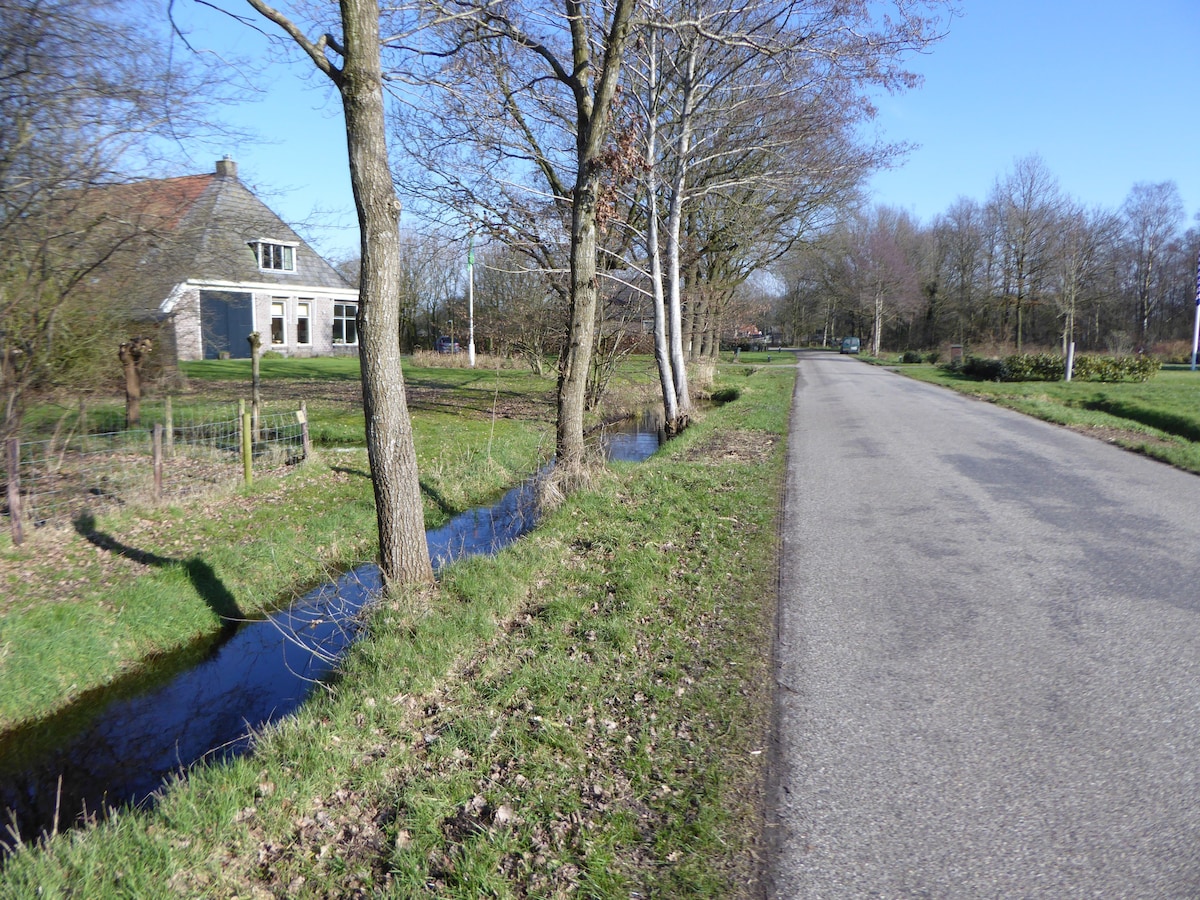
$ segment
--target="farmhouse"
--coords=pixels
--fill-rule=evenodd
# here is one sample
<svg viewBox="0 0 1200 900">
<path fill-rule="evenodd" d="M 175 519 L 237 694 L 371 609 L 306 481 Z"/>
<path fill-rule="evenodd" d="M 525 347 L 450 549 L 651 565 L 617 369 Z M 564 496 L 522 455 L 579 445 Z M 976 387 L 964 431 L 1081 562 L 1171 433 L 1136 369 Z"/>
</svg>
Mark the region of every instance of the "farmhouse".
<svg viewBox="0 0 1200 900">
<path fill-rule="evenodd" d="M 181 360 L 249 357 L 249 334 L 259 332 L 263 350 L 274 350 L 291 357 L 356 352 L 358 291 L 238 180 L 236 162 L 227 158 L 217 162 L 214 173 L 139 182 L 107 188 L 106 205 L 117 203 L 136 211 L 141 222 L 135 255 L 122 266 L 123 300 L 134 320 L 156 324 L 156 354 Z"/>
</svg>

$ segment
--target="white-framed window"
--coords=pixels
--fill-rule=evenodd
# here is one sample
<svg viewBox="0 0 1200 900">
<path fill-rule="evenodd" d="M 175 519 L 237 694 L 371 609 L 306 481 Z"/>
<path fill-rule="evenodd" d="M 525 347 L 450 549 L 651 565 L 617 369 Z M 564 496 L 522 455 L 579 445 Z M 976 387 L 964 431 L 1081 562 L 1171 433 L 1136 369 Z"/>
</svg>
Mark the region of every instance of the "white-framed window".
<svg viewBox="0 0 1200 900">
<path fill-rule="evenodd" d="M 333 307 L 332 334 L 332 340 L 334 344 L 356 345 L 358 341 L 356 317 L 357 303 L 335 303 Z"/>
<path fill-rule="evenodd" d="M 261 239 L 253 243 L 260 271 L 296 272 L 295 259 L 297 243 L 291 242 L 276 242 Z"/>
<path fill-rule="evenodd" d="M 301 345 L 308 345 L 312 344 L 311 329 L 311 300 L 302 300 L 297 302 L 296 323 L 296 344 Z"/>
<path fill-rule="evenodd" d="M 286 300 L 282 298 L 272 299 L 271 306 L 271 345 L 283 345 L 285 341 Z"/>
</svg>

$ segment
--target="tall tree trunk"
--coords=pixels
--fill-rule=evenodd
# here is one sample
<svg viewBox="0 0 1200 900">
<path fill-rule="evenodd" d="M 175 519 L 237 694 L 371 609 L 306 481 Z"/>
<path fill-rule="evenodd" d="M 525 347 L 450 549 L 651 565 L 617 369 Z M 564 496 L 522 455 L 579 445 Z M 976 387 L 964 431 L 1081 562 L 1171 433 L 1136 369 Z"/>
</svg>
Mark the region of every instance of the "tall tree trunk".
<svg viewBox="0 0 1200 900">
<path fill-rule="evenodd" d="M 556 478 L 569 490 L 584 473 L 583 415 L 586 407 L 587 376 L 595 338 L 596 307 L 598 302 L 596 196 L 599 178 L 591 171 L 594 165 L 581 166 L 581 178 L 576 184 L 572 213 L 570 260 L 570 293 L 568 309 L 568 333 L 559 364 L 557 433 L 556 438 Z"/>
<path fill-rule="evenodd" d="M 883 310 L 884 306 L 883 295 L 883 289 L 881 285 L 876 285 L 873 301 L 873 315 L 872 356 L 877 357 L 880 355 L 881 343 L 881 335 L 883 323 Z"/>
<path fill-rule="evenodd" d="M 658 192 L 659 188 L 657 150 L 658 84 L 657 56 L 658 52 L 658 32 L 652 28 L 649 37 L 650 47 L 647 62 L 649 86 L 646 146 L 647 196 L 647 230 L 646 237 L 654 315 L 654 352 L 663 400 L 665 426 L 669 435 L 678 431 L 679 407 L 672 365 L 669 322 L 664 296 L 662 262 L 658 225 Z"/>
<path fill-rule="evenodd" d="M 380 9 L 377 0 L 339 0 L 344 42 L 340 47 L 328 34 L 315 43 L 307 39 L 293 22 L 261 0 L 246 0 L 260 15 L 280 26 L 338 88 L 343 105 L 351 181 L 358 217 L 361 247 L 361 279 L 357 321 L 367 443 L 375 498 L 380 550 L 379 561 L 385 584 L 396 584 L 433 581 L 433 576 L 426 538 L 414 443 L 400 362 L 401 280 L 399 224 L 401 207 L 392 182 L 387 149 L 380 34 Z M 335 52 L 343 61 L 339 69 L 330 57 Z"/>
<path fill-rule="evenodd" d="M 360 226 L 362 264 L 358 315 L 359 347 L 368 451 L 377 510 L 381 568 L 387 583 L 431 582 L 433 576 L 426 537 L 412 429 L 406 399 L 399 344 L 400 316 L 400 203 L 394 191 L 387 152 L 379 34 L 379 8 L 376 0 L 342 0 L 341 8 L 345 40 L 345 61 L 339 85 L 344 110 L 351 180 Z"/>
<path fill-rule="evenodd" d="M 575 0 L 565 0 L 571 23 L 573 67 L 566 79 L 576 98 L 576 175 L 571 206 L 570 293 L 568 309 L 567 340 L 560 357 L 557 408 L 555 481 L 569 491 L 585 476 L 583 418 L 586 405 L 587 379 L 595 335 L 598 297 L 597 260 L 598 203 L 602 182 L 601 157 L 610 129 L 613 102 L 616 94 L 635 0 L 616 0 L 594 94 L 591 90 L 592 47 L 584 22 L 583 7 Z"/>
<path fill-rule="evenodd" d="M 670 190 L 667 226 L 667 300 L 669 323 L 671 363 L 679 409 L 677 420 L 673 424 L 676 432 L 686 427 L 691 412 L 691 403 L 683 336 L 681 252 L 686 180 L 691 150 L 691 140 L 696 89 L 695 76 L 699 44 L 693 40 L 686 60 L 677 152 L 679 161 Z"/>
</svg>

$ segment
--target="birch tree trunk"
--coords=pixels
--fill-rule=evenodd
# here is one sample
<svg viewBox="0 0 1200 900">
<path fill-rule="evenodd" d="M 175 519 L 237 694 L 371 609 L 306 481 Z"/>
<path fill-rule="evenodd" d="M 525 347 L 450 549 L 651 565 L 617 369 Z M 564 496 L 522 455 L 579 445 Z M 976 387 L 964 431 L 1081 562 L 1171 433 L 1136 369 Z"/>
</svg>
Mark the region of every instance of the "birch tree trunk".
<svg viewBox="0 0 1200 900">
<path fill-rule="evenodd" d="M 671 185 L 667 226 L 667 300 L 669 323 L 671 363 L 679 409 L 675 420 L 667 423 L 669 431 L 679 432 L 686 426 L 691 408 L 683 338 L 681 251 L 686 176 L 691 149 L 692 120 L 695 98 L 695 79 L 698 43 L 692 41 L 687 58 L 679 128 L 678 155 L 680 161 Z"/>
<path fill-rule="evenodd" d="M 652 29 L 649 38 L 649 50 L 647 63 L 648 81 L 648 103 L 646 149 L 647 207 L 647 254 L 650 270 L 650 280 L 653 297 L 654 325 L 654 350 L 664 407 L 664 418 L 669 434 L 674 432 L 679 414 L 678 396 L 676 392 L 669 341 L 668 319 L 663 287 L 662 255 L 659 241 L 658 218 L 658 194 L 659 187 L 658 170 L 657 119 L 659 114 L 657 57 L 658 51 L 658 33 Z"/>
</svg>

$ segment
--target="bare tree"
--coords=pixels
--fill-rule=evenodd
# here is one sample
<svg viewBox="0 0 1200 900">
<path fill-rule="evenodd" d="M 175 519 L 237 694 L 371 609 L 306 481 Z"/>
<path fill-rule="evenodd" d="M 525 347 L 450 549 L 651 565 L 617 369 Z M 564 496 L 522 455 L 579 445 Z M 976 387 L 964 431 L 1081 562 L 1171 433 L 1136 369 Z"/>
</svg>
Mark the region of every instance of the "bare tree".
<svg viewBox="0 0 1200 900">
<path fill-rule="evenodd" d="M 431 581 L 433 576 L 426 538 L 414 442 L 400 359 L 400 203 L 393 187 L 387 149 L 380 27 L 380 6 L 375 0 L 340 0 L 340 37 L 325 33 L 311 40 L 291 18 L 260 0 L 246 0 L 258 14 L 279 26 L 338 90 L 343 108 L 352 186 L 359 221 L 361 264 L 358 323 L 367 441 L 377 509 L 381 568 L 386 582 L 393 584 Z"/>
<path fill-rule="evenodd" d="M 1129 274 L 1136 310 L 1139 343 L 1144 344 L 1150 339 L 1151 322 L 1166 293 L 1166 286 L 1158 279 L 1170 240 L 1176 237 L 1184 219 L 1184 210 L 1177 186 L 1173 181 L 1154 183 L 1138 183 L 1133 186 L 1121 209 L 1129 250 Z"/>
<path fill-rule="evenodd" d="M 1119 225 L 1117 218 L 1110 213 L 1100 210 L 1087 211 L 1076 202 L 1068 200 L 1064 204 L 1057 228 L 1057 236 L 1054 251 L 1054 276 L 1056 284 L 1056 302 L 1061 320 L 1061 350 L 1066 356 L 1070 344 L 1075 341 L 1077 319 L 1081 303 L 1097 280 L 1104 262 L 1117 237 Z"/>
<path fill-rule="evenodd" d="M 171 60 L 163 48 L 169 25 L 159 10 L 133 0 L 0 0 L 0 357 L 0 387 L 5 412 L 0 432 L 17 431 L 25 398 L 33 391 L 66 383 L 76 387 L 117 385 L 111 343 L 128 322 L 118 289 L 102 294 L 93 286 L 103 272 L 106 284 L 118 286 L 136 277 L 139 249 L 153 236 L 166 210 L 153 214 L 144 199 L 126 194 L 119 207 L 103 201 L 104 189 L 155 166 L 181 134 L 200 139 L 211 130 L 203 121 L 205 104 L 216 99 L 219 89 L 204 79 L 200 63 Z"/>
<path fill-rule="evenodd" d="M 978 333 L 982 316 L 981 310 L 986 294 L 985 273 L 986 263 L 986 234 L 983 209 L 978 202 L 961 196 L 935 222 L 933 227 L 939 247 L 939 257 L 942 264 L 941 277 L 948 300 L 948 308 L 955 321 L 950 328 L 960 345 Z"/>
<path fill-rule="evenodd" d="M 529 268 L 528 256 L 504 246 L 487 246 L 476 253 L 476 297 L 477 317 L 487 322 L 487 332 L 495 341 L 494 351 L 519 357 L 538 375 L 545 375 L 545 360 L 558 354 L 565 335 L 564 299 L 540 270 Z"/>
<path fill-rule="evenodd" d="M 659 353 L 660 381 L 674 380 L 672 392 L 663 391 L 670 421 L 673 400 L 685 422 L 689 403 L 685 359 L 696 363 L 715 355 L 726 308 L 750 274 L 778 258 L 796 237 L 851 200 L 862 179 L 896 153 L 897 148 L 861 143 L 856 127 L 874 112 L 864 93 L 869 86 L 898 90 L 916 83 L 901 65 L 905 54 L 925 46 L 936 37 L 938 3 L 898 4 L 893 19 L 868 6 L 809 0 L 730 5 L 719 0 L 680 0 L 651 6 L 640 72 L 647 138 L 645 199 L 649 268 L 665 281 L 658 331 L 669 337 L 670 354 Z M 657 234 L 660 204 L 664 211 L 662 262 Z"/>
<path fill-rule="evenodd" d="M 492 237 L 524 250 L 547 271 L 563 273 L 567 306 L 567 335 L 559 359 L 555 480 L 569 491 L 585 474 L 583 428 L 588 372 L 594 342 L 599 288 L 597 255 L 611 205 L 611 178 L 622 157 L 618 142 L 610 141 L 635 0 L 588 7 L 577 1 L 496 4 L 477 0 L 425 4 L 410 46 L 423 52 L 424 68 L 407 73 L 419 114 L 404 136 L 414 156 L 426 164 L 426 181 L 412 187 L 434 198 L 441 208 L 469 209 Z"/>
<path fill-rule="evenodd" d="M 804 246 L 790 257 L 803 284 L 802 289 L 792 288 L 793 301 L 814 298 L 821 306 L 823 342 L 840 334 L 867 337 L 873 355 L 880 353 L 885 328 L 892 320 L 912 313 L 920 304 L 919 277 L 910 249 L 917 244 L 917 227 L 907 214 L 883 205 L 865 212 L 855 213 L 824 232 L 818 241 Z"/>
<path fill-rule="evenodd" d="M 1030 156 L 1016 161 L 1013 170 L 995 184 L 990 202 L 998 227 L 999 251 L 1002 260 L 1000 289 L 1006 308 L 1011 307 L 1015 315 L 1014 329 L 1017 352 L 1022 352 L 1025 318 L 1029 307 L 1039 301 L 1052 261 L 1051 250 L 1061 197 L 1057 182 L 1040 157 Z"/>
</svg>

